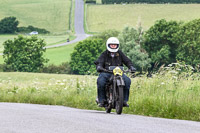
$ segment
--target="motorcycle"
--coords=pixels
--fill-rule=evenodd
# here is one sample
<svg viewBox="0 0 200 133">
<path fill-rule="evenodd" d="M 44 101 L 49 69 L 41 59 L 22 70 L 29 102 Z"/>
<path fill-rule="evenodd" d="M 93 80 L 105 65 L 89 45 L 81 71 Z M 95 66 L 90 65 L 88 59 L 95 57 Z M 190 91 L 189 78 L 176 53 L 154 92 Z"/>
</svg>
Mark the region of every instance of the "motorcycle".
<svg viewBox="0 0 200 133">
<path fill-rule="evenodd" d="M 105 104 L 106 102 L 105 107 L 106 113 L 110 113 L 112 109 L 116 109 L 116 113 L 119 114 L 121 114 L 123 109 L 124 97 L 124 92 L 123 92 L 125 85 L 124 81 L 122 77 L 123 73 L 126 72 L 131 72 L 128 70 L 129 71 L 124 71 L 122 66 L 111 66 L 110 65 L 109 70 L 103 69 L 103 72 L 112 73 L 112 75 L 108 82 L 107 81 L 105 89 L 106 95 L 106 99 Z M 98 104 L 98 101 L 97 102 Z"/>
</svg>

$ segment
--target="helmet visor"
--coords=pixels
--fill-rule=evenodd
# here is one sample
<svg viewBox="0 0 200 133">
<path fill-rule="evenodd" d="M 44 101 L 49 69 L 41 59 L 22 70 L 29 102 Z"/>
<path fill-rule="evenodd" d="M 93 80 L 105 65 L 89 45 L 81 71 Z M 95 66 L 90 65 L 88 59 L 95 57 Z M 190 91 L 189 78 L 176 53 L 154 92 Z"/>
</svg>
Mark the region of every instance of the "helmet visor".
<svg viewBox="0 0 200 133">
<path fill-rule="evenodd" d="M 120 44 L 108 44 L 108 47 L 112 49 L 118 49 L 119 45 Z"/>
</svg>

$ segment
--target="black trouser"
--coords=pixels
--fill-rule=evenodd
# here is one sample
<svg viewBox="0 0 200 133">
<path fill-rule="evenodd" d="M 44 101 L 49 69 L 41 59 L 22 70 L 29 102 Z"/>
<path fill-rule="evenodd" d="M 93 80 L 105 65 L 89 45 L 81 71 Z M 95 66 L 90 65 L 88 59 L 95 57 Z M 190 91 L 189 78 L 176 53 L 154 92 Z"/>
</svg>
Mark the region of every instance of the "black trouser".
<svg viewBox="0 0 200 133">
<path fill-rule="evenodd" d="M 105 91 L 106 81 L 107 83 L 112 74 L 110 73 L 106 73 L 102 72 L 102 74 L 101 72 L 97 80 L 98 94 L 98 99 L 101 104 L 104 100 L 106 100 L 106 93 Z M 124 94 L 124 101 L 127 102 L 129 98 L 129 93 L 131 82 L 130 78 L 123 74 L 122 77 L 125 83 Z"/>
</svg>

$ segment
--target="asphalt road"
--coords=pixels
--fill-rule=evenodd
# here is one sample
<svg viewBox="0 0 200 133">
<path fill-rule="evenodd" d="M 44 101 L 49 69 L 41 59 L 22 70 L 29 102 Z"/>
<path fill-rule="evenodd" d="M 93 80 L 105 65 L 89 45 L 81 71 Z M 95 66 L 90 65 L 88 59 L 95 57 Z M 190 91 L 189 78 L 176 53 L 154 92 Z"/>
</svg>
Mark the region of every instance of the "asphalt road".
<svg viewBox="0 0 200 133">
<path fill-rule="evenodd" d="M 180 120 L 176 120 L 156 118 L 140 116 L 123 114 L 122 115 L 118 115 L 114 113 L 108 114 L 102 111 L 96 111 L 76 109 L 62 106 L 57 106 L 30 104 L 8 103 L 0 103 L 0 133 L 105 133 L 103 132 L 112 133 L 200 133 L 200 124 L 199 122 Z"/>
<path fill-rule="evenodd" d="M 92 35 L 90 35 L 85 33 L 84 28 L 84 1 L 82 0 L 75 0 L 75 17 L 74 24 L 76 39 L 69 42 L 64 43 L 55 45 L 47 46 L 45 47 L 48 48 L 58 47 L 62 46 L 78 42 L 83 40 L 90 36 Z"/>
</svg>

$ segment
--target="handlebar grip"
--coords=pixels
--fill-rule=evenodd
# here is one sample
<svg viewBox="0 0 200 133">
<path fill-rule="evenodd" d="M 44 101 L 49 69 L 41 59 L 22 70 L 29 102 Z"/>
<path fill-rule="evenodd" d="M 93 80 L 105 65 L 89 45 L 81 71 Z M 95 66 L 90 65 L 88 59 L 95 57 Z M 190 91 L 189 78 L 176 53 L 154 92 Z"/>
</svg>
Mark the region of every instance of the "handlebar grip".
<svg viewBox="0 0 200 133">
<path fill-rule="evenodd" d="M 136 71 L 129 71 L 132 73 L 136 73 Z"/>
<path fill-rule="evenodd" d="M 112 73 L 113 71 L 105 69 L 103 69 L 103 72 Z"/>
</svg>

